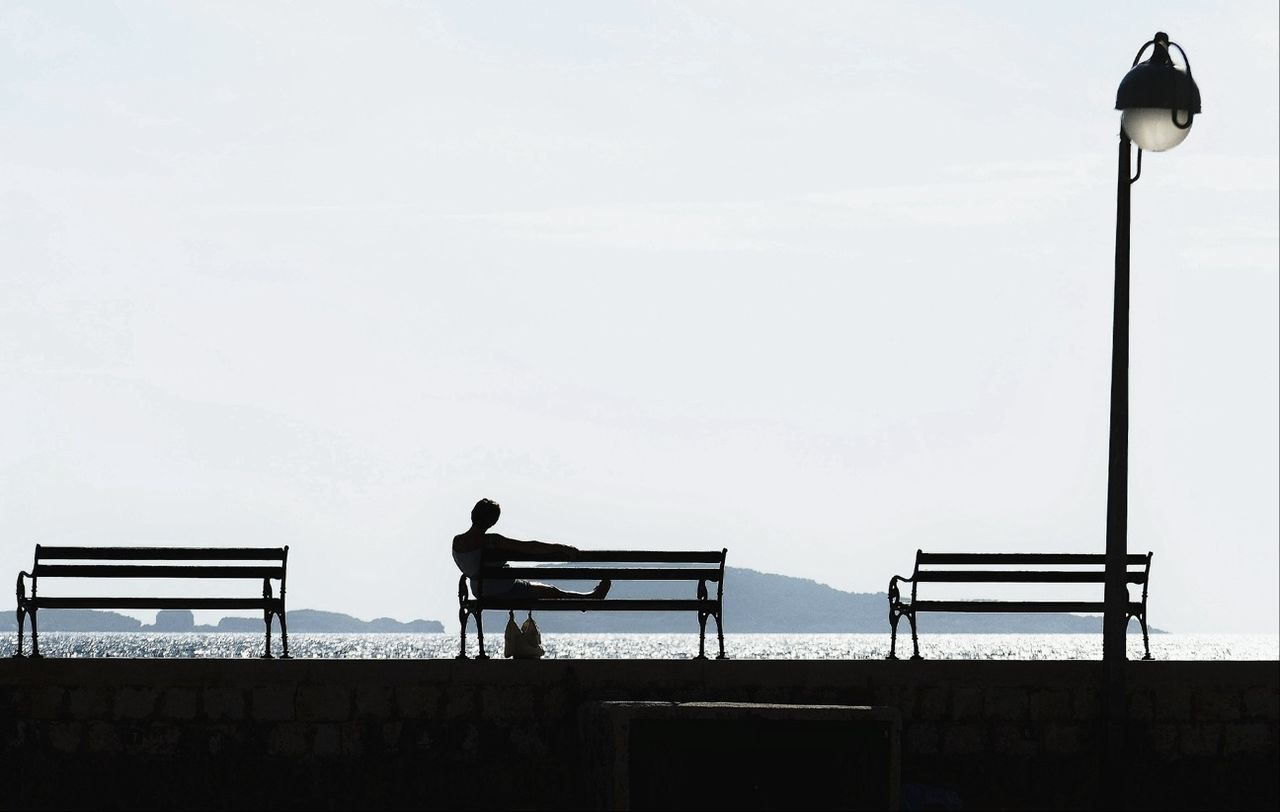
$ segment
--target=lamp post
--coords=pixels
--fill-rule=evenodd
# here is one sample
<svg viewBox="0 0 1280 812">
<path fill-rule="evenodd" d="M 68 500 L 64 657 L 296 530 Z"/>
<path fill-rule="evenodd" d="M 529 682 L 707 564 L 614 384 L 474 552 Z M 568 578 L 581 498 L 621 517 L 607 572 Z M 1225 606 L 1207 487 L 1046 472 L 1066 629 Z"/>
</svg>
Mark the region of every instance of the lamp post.
<svg viewBox="0 0 1280 812">
<path fill-rule="evenodd" d="M 1159 31 L 1139 51 L 1117 91 L 1116 108 L 1122 111 L 1119 150 L 1112 369 L 1111 380 L 1105 568 L 1103 661 L 1122 662 L 1126 659 L 1127 607 L 1127 516 L 1130 205 L 1130 187 L 1141 174 L 1143 151 L 1161 152 L 1179 145 L 1187 136 L 1195 115 L 1200 113 L 1200 95 L 1184 50 Z M 1176 68 L 1168 50 L 1172 44 L 1181 54 L 1185 69 Z M 1137 173 L 1131 175 L 1132 144 L 1137 144 Z M 1153 49 L 1148 61 L 1138 63 L 1148 46 Z"/>
</svg>

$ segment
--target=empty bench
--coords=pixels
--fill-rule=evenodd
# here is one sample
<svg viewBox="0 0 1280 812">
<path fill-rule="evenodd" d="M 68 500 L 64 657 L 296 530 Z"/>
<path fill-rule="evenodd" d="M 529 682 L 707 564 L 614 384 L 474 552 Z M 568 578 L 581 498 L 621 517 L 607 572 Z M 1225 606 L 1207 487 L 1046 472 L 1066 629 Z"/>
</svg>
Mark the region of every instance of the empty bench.
<svg viewBox="0 0 1280 812">
<path fill-rule="evenodd" d="M 715 618 L 719 648 L 718 659 L 725 659 L 722 623 L 722 601 L 726 549 L 707 552 L 637 551 L 582 551 L 577 563 L 565 563 L 553 554 L 517 554 L 484 552 L 479 577 L 472 580 L 470 595 L 467 575 L 460 576 L 458 590 L 461 633 L 460 659 L 466 659 L 466 638 L 468 618 L 475 617 L 479 647 L 478 659 L 487 659 L 484 644 L 482 610 L 613 611 L 684 611 L 696 613 L 699 626 L 699 659 L 705 659 L 706 619 Z M 485 596 L 485 579 L 515 579 L 541 582 L 613 580 L 615 590 L 619 581 L 660 581 L 691 582 L 693 597 L 651 598 L 564 598 Z M 541 566 L 519 566 L 535 562 L 560 562 Z M 708 583 L 716 584 L 714 597 L 710 592 Z M 516 566 L 503 566 L 507 562 L 516 562 Z"/>
<path fill-rule="evenodd" d="M 266 630 L 266 643 L 263 658 L 271 658 L 271 619 L 278 618 L 282 642 L 282 657 L 289 658 L 285 606 L 285 589 L 288 548 L 88 547 L 56 547 L 36 545 L 32 572 L 19 572 L 17 582 L 18 657 L 23 655 L 24 620 L 29 616 L 31 623 L 32 657 L 40 657 L 38 645 L 38 612 L 42 609 L 250 609 L 263 611 Z M 262 597 L 51 597 L 38 595 L 40 580 L 52 578 L 97 579 L 220 579 L 261 581 Z M 279 581 L 278 597 L 273 589 L 272 580 Z M 26 580 L 30 580 L 30 595 L 26 594 Z M 152 563 L 102 563 L 119 561 Z M 256 563 L 225 564 L 232 561 Z"/>
<path fill-rule="evenodd" d="M 887 659 L 896 659 L 896 634 L 899 621 L 904 615 L 910 624 L 914 651 L 912 659 L 922 659 L 919 652 L 916 616 L 918 612 L 1026 613 L 1103 612 L 1105 601 L 923 600 L 916 599 L 920 583 L 1035 583 L 1054 584 L 1105 583 L 1105 554 L 1048 554 L 1032 553 L 1016 554 L 928 553 L 918 550 L 912 577 L 892 576 L 888 590 L 891 648 Z M 1144 660 L 1150 660 L 1146 605 L 1152 553 L 1126 555 L 1126 592 L 1128 584 L 1142 584 L 1141 601 L 1126 600 L 1126 622 L 1136 617 L 1141 626 L 1145 651 Z M 910 602 L 903 602 L 898 583 L 911 583 Z M 1070 565 L 1076 569 L 1046 569 L 1053 567 Z M 1033 567 L 1037 569 L 1008 569 L 1014 566 Z"/>
</svg>

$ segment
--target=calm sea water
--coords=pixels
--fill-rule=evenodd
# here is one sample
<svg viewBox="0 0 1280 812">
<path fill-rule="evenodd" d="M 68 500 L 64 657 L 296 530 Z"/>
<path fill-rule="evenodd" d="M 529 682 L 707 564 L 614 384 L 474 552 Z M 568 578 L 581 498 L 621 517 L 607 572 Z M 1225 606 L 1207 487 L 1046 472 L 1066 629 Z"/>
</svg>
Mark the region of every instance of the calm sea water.
<svg viewBox="0 0 1280 812">
<path fill-rule="evenodd" d="M 262 655 L 262 634 L 105 633 L 44 632 L 40 635 L 41 653 L 48 657 L 209 658 L 253 658 Z M 921 637 L 921 653 L 929 659 L 1060 660 L 1101 659 L 1101 636 L 1094 634 L 935 634 Z M 289 647 L 294 657 L 328 659 L 448 659 L 457 655 L 457 634 L 291 634 Z M 726 653 L 733 659 L 883 659 L 889 648 L 886 634 L 730 634 L 725 637 Z M 698 640 L 696 634 L 546 634 L 542 638 L 548 657 L 567 659 L 681 659 L 696 656 Z M 1280 635 L 1199 635 L 1165 634 L 1151 637 L 1152 655 L 1160 660 L 1280 660 Z M 13 633 L 0 640 L 0 656 L 10 656 L 16 648 Z M 501 655 L 501 634 L 485 638 L 489 655 Z M 1140 636 L 1129 635 L 1129 657 L 1136 659 L 1142 656 Z M 910 656 L 910 638 L 899 640 L 899 656 Z M 708 635 L 708 653 L 714 655 L 714 636 Z M 477 646 L 472 633 L 468 649 L 473 656 Z M 279 637 L 273 634 L 273 653 L 279 653 Z"/>
</svg>

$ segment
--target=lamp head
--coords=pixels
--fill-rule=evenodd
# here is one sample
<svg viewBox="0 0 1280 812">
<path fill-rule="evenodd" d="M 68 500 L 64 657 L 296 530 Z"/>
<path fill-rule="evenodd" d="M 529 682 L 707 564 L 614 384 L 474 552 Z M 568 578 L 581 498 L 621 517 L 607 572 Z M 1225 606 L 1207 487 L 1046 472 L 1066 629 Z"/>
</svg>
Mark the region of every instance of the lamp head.
<svg viewBox="0 0 1280 812">
<path fill-rule="evenodd" d="M 1200 93 L 1191 73 L 1191 67 L 1185 53 L 1177 43 L 1171 43 L 1164 32 L 1157 32 L 1154 38 L 1141 48 L 1131 69 L 1123 79 L 1117 91 L 1116 108 L 1122 111 L 1122 127 L 1129 138 L 1143 150 L 1157 152 L 1168 150 L 1180 144 L 1189 132 L 1193 119 L 1201 110 Z M 1175 67 L 1169 51 L 1171 45 L 1180 51 L 1186 70 Z M 1138 60 L 1149 45 L 1153 52 L 1148 60 L 1139 64 Z"/>
</svg>

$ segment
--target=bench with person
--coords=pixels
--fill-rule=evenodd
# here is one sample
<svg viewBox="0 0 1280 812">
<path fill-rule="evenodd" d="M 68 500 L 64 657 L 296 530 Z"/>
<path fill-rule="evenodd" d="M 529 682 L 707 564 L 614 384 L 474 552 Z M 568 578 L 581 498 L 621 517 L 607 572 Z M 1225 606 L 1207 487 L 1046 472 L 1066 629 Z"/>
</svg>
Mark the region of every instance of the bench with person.
<svg viewBox="0 0 1280 812">
<path fill-rule="evenodd" d="M 699 624 L 699 658 L 705 658 L 705 635 L 707 618 L 716 620 L 720 659 L 725 659 L 722 624 L 722 600 L 726 549 L 706 552 L 670 551 L 585 551 L 563 544 L 512 539 L 490 531 L 501 515 L 501 507 L 491 499 L 481 499 L 472 507 L 470 528 L 452 539 L 452 555 L 461 573 L 458 588 L 461 642 L 458 658 L 466 659 L 466 633 L 469 617 L 476 620 L 480 659 L 487 659 L 484 645 L 483 610 L 617 611 L 690 611 L 696 613 Z M 696 584 L 693 597 L 607 598 L 614 580 L 686 582 Z M 566 581 L 599 580 L 596 587 L 584 593 L 542 582 L 551 580 Z M 716 584 L 714 598 L 707 584 Z M 538 563 L 542 566 L 519 566 Z"/>
<path fill-rule="evenodd" d="M 888 590 L 891 648 L 887 659 L 896 659 L 896 636 L 899 620 L 905 616 L 910 624 L 914 651 L 912 660 L 920 660 L 916 618 L 918 612 L 1025 613 L 1104 612 L 1104 601 L 1058 600 L 917 600 L 918 586 L 923 583 L 972 584 L 980 583 L 1105 584 L 1105 554 L 1051 553 L 926 553 L 918 549 L 912 577 L 892 576 Z M 1146 661 L 1151 659 L 1147 622 L 1147 594 L 1152 553 L 1126 555 L 1126 584 L 1142 584 L 1141 601 L 1126 600 L 1126 622 L 1136 617 L 1141 627 Z M 903 602 L 899 583 L 911 583 L 910 602 Z M 1010 567 L 1029 567 L 1034 569 L 1014 569 Z M 1073 569 L 1048 569 L 1065 566 Z"/>
<path fill-rule="evenodd" d="M 719 649 L 718 659 L 725 659 L 722 623 L 724 569 L 727 549 L 703 552 L 673 551 L 580 551 L 567 562 L 564 554 L 548 553 L 493 552 L 482 555 L 478 577 L 470 578 L 470 595 L 467 575 L 460 576 L 458 588 L 461 635 L 459 658 L 466 659 L 466 634 L 469 617 L 475 617 L 480 659 L 486 659 L 482 612 L 486 610 L 613 611 L 689 611 L 697 614 L 699 629 L 699 659 L 705 659 L 705 639 L 707 618 L 715 619 Z M 611 586 L 614 581 L 656 581 L 683 582 L 695 585 L 691 597 L 608 598 L 597 590 L 587 593 L 567 593 L 541 581 L 583 581 L 596 580 Z M 554 589 L 562 594 L 536 592 L 528 589 L 506 589 L 508 583 L 535 580 L 527 586 Z M 489 585 L 500 585 L 502 590 L 490 595 Z M 707 584 L 715 584 L 714 595 Z"/>
<path fill-rule="evenodd" d="M 40 657 L 38 641 L 38 612 L 42 609 L 206 609 L 262 610 L 266 629 L 266 642 L 263 658 L 271 658 L 271 622 L 273 617 L 278 619 L 282 641 L 282 658 L 289 658 L 285 601 L 286 568 L 289 547 L 269 548 L 112 547 L 54 546 L 36 545 L 32 570 L 19 572 L 17 582 L 18 657 L 23 656 L 24 621 L 29 617 L 31 622 L 32 657 Z M 262 597 L 179 597 L 51 596 L 38 594 L 39 581 L 53 578 L 86 579 L 205 579 L 261 581 Z M 273 588 L 272 580 L 279 581 L 278 596 Z M 28 596 L 25 579 L 31 582 Z M 225 562 L 255 562 L 231 564 Z"/>
</svg>

